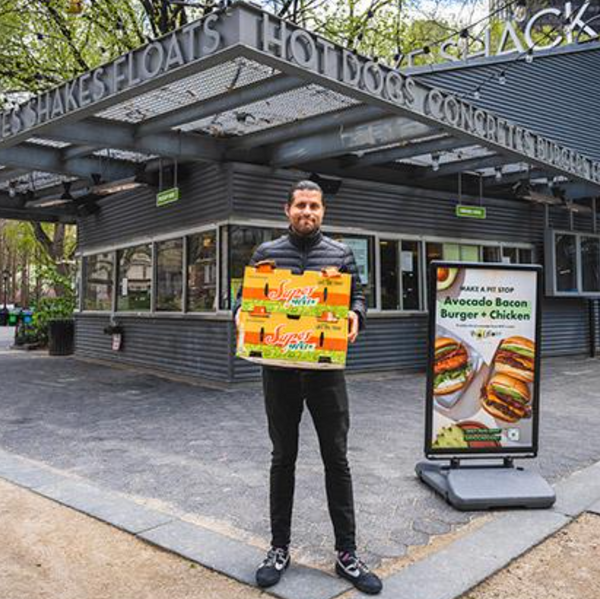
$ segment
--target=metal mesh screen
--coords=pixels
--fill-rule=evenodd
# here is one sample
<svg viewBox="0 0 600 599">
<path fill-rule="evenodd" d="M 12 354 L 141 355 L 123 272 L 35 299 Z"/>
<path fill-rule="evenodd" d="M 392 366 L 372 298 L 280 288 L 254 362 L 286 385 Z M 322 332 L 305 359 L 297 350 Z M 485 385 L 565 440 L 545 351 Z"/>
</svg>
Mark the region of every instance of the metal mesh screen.
<svg viewBox="0 0 600 599">
<path fill-rule="evenodd" d="M 177 128 L 183 131 L 191 131 L 206 132 L 218 136 L 239 136 L 338 110 L 360 103 L 348 97 L 315 84 L 310 84 L 300 88 L 274 96 L 267 100 L 257 102 L 226 112 L 183 125 Z"/>
<path fill-rule="evenodd" d="M 495 153 L 492 151 L 477 145 L 474 145 L 453 150 L 447 150 L 440 152 L 439 161 L 440 166 L 450 164 L 457 163 L 461 161 L 476 158 L 484 158 Z M 409 164 L 420 166 L 431 166 L 432 162 L 432 153 L 417 155 L 410 158 L 396 161 L 400 163 Z"/>
<path fill-rule="evenodd" d="M 147 154 L 130 151 L 106 148 L 108 149 L 103 149 L 94 153 L 94 156 L 122 160 L 137 163 L 141 163 L 157 157 L 157 155 Z"/>
<path fill-rule="evenodd" d="M 55 140 L 49 139 L 44 139 L 32 137 L 28 141 L 28 143 L 32 143 L 38 145 L 56 148 L 61 149 L 70 146 L 71 144 L 67 142 L 63 142 Z"/>
<path fill-rule="evenodd" d="M 40 171 L 33 171 L 30 173 L 24 174 L 8 181 L 4 181 L 0 182 L 0 190 L 6 191 L 12 187 L 16 193 L 24 193 L 28 191 L 36 191 L 57 185 L 65 181 L 74 181 L 78 178 Z M 0 169 L 0 174 L 3 172 Z"/>
<path fill-rule="evenodd" d="M 278 70 L 244 58 L 238 58 L 174 82 L 142 95 L 109 108 L 97 114 L 97 116 L 132 123 L 139 123 L 145 120 L 197 102 L 202 101 L 234 89 L 237 89 L 279 74 Z"/>
</svg>

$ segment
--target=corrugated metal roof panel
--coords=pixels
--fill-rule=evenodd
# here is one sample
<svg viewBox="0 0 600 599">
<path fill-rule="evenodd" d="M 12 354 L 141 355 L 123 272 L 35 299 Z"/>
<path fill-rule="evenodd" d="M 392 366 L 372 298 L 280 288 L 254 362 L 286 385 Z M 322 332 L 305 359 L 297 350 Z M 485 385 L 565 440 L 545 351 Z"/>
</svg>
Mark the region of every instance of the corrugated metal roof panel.
<svg viewBox="0 0 600 599">
<path fill-rule="evenodd" d="M 475 104 L 579 151 L 596 160 L 600 160 L 600 106 L 598 100 L 600 93 L 600 48 L 591 50 L 551 54 L 536 58 L 530 64 L 522 60 L 506 62 L 488 61 L 476 66 L 468 66 L 412 75 L 428 83 L 464 96 Z M 505 73 L 506 83 L 501 85 L 498 78 L 501 72 Z M 474 99 L 473 92 L 481 86 L 479 99 Z"/>
</svg>

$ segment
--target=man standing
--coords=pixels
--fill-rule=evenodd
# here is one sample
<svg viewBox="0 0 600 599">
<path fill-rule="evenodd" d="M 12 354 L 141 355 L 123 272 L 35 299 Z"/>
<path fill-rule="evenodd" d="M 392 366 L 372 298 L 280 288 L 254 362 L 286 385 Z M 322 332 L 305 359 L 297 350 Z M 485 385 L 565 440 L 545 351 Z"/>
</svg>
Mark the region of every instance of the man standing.
<svg viewBox="0 0 600 599">
<path fill-rule="evenodd" d="M 347 459 L 347 437 L 349 426 L 349 407 L 343 370 L 317 370 L 269 367 L 263 368 L 263 386 L 269 433 L 273 446 L 270 476 L 270 508 L 272 537 L 271 548 L 256 572 L 257 585 L 264 588 L 277 584 L 290 562 L 289 550 L 299 426 L 305 401 L 315 426 L 324 464 L 328 507 L 334 528 L 337 557 L 335 568 L 339 575 L 349 580 L 361 591 L 372 594 L 380 593 L 382 587 L 381 580 L 356 556 L 354 507 L 351 475 Z M 251 260 L 251 266 L 263 260 L 272 260 L 278 268 L 291 269 L 296 275 L 308 270 L 319 271 L 323 268 L 334 266 L 352 275 L 349 341 L 354 342 L 366 319 L 366 306 L 353 253 L 347 246 L 322 235 L 321 226 L 326 211 L 322 189 L 313 181 L 300 181 L 290 191 L 285 210 L 290 225 L 287 235 L 259 246 Z M 234 311 L 237 325 L 239 321 L 240 292 Z"/>
</svg>

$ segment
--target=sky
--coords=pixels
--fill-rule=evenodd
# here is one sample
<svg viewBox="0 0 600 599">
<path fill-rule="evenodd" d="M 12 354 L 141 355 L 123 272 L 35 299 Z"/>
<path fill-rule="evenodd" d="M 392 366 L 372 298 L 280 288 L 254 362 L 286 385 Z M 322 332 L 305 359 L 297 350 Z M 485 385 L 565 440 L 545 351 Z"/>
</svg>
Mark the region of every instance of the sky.
<svg viewBox="0 0 600 599">
<path fill-rule="evenodd" d="M 414 18 L 428 18 L 452 21 L 456 21 L 465 25 L 471 24 L 487 16 L 489 8 L 489 2 L 486 0 L 408 0 L 404 3 Z"/>
</svg>

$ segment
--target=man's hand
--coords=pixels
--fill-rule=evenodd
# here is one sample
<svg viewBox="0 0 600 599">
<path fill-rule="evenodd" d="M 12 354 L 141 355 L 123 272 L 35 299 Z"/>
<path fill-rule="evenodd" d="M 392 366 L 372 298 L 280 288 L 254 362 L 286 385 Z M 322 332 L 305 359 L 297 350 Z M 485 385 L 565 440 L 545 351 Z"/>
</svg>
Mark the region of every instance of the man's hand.
<svg viewBox="0 0 600 599">
<path fill-rule="evenodd" d="M 348 315 L 349 323 L 349 328 L 348 339 L 350 343 L 354 343 L 356 341 L 359 331 L 359 317 L 357 313 L 353 311 L 349 311 Z"/>
</svg>

